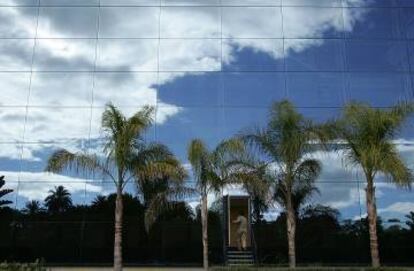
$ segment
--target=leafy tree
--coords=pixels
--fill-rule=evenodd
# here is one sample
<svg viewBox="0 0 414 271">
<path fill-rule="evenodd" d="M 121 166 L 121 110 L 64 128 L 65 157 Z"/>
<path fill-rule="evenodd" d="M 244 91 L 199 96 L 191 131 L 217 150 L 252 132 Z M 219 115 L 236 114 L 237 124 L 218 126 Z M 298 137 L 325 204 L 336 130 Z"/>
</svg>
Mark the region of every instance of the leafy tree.
<svg viewBox="0 0 414 271">
<path fill-rule="evenodd" d="M 203 254 L 203 268 L 208 271 L 208 206 L 207 197 L 209 192 L 218 193 L 222 187 L 232 180 L 232 165 L 236 164 L 237 158 L 244 150 L 243 144 L 238 140 L 234 139 L 222 141 L 215 149 L 209 150 L 205 143 L 199 139 L 193 139 L 188 146 L 188 159 L 191 163 L 197 189 L 201 196 L 201 216 L 202 232 Z"/>
<path fill-rule="evenodd" d="M 24 211 L 24 213 L 29 215 L 31 216 L 36 215 L 42 212 L 43 210 L 41 203 L 37 200 L 34 200 L 27 202 L 23 211 Z"/>
<path fill-rule="evenodd" d="M 255 129 L 242 134 L 243 140 L 252 148 L 252 152 L 258 150 L 261 157 L 267 165 L 267 175 L 271 182 L 274 193 L 274 200 L 278 202 L 286 211 L 286 216 L 288 245 L 289 265 L 293 269 L 296 265 L 296 251 L 295 246 L 296 224 L 298 210 L 301 204 L 315 191 L 314 182 L 319 175 L 321 170 L 320 162 L 309 157 L 309 153 L 313 151 L 318 144 L 312 144 L 317 140 L 323 144 L 328 138 L 323 129 L 301 115 L 289 101 L 282 101 L 273 104 L 270 111 L 270 116 L 267 127 Z"/>
<path fill-rule="evenodd" d="M 45 199 L 45 205 L 48 210 L 51 214 L 61 213 L 66 211 L 73 206 L 70 192 L 64 187 L 62 186 L 58 186 L 53 189 L 54 190 L 49 190 L 49 194 Z"/>
<path fill-rule="evenodd" d="M 335 137 L 345 141 L 345 144 L 341 144 L 340 149 L 343 154 L 348 165 L 361 167 L 366 179 L 366 203 L 368 216 L 371 258 L 373 267 L 380 267 L 380 258 L 378 246 L 377 229 L 377 215 L 374 180 L 382 173 L 386 179 L 400 187 L 409 187 L 412 181 L 412 175 L 410 170 L 404 163 L 395 146 L 392 141 L 398 132 L 403 123 L 414 110 L 414 105 L 406 103 L 401 103 L 387 110 L 373 108 L 366 104 L 354 102 L 351 102 L 344 107 L 341 119 L 335 122 L 331 130 Z"/>
<path fill-rule="evenodd" d="M 129 118 L 125 117 L 120 110 L 111 104 L 108 104 L 102 115 L 101 127 L 105 135 L 105 139 L 103 149 L 103 158 L 95 154 L 79 153 L 72 153 L 66 150 L 58 150 L 50 157 L 48 162 L 47 171 L 56 172 L 61 172 L 66 169 L 78 172 L 99 174 L 104 178 L 108 178 L 114 182 L 116 188 L 114 254 L 114 270 L 118 271 L 122 270 L 122 237 L 123 215 L 123 190 L 128 182 L 139 177 L 165 175 L 164 172 L 168 172 L 171 168 L 170 164 L 164 159 L 173 160 L 172 154 L 162 145 L 153 143 L 147 143 L 144 139 L 144 133 L 152 123 L 153 119 L 154 108 L 146 106 L 141 110 L 137 112 Z"/>
<path fill-rule="evenodd" d="M 0 209 L 3 206 L 7 205 L 12 203 L 12 201 L 6 200 L 1 200 L 1 198 L 8 194 L 13 192 L 13 190 L 11 189 L 2 189 L 2 188 L 5 184 L 4 176 L 0 176 Z"/>
</svg>

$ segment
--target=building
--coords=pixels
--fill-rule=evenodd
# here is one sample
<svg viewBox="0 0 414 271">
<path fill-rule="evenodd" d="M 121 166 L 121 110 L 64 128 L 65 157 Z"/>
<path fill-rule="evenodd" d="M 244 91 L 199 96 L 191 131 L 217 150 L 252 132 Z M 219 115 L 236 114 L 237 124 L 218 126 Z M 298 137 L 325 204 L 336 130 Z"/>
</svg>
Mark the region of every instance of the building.
<svg viewBox="0 0 414 271">
<path fill-rule="evenodd" d="M 303 114 L 317 121 L 323 121 L 336 116 L 347 101 L 359 100 L 380 108 L 390 106 L 402 99 L 413 99 L 414 1 L 406 0 L 0 0 L 0 174 L 6 176 L 7 186 L 15 191 L 6 197 L 13 201 L 12 208 L 23 209 L 29 200 L 43 200 L 54 186 L 63 185 L 70 191 L 74 204 L 90 204 L 98 195 L 112 193 L 114 188 L 111 182 L 72 175 L 51 175 L 43 172 L 47 158 L 56 149 L 65 148 L 75 151 L 97 151 L 100 147 L 100 117 L 106 103 L 111 101 L 129 115 L 145 105 L 156 106 L 155 126 L 147 132 L 147 139 L 164 143 L 186 164 L 186 145 L 192 138 L 202 138 L 211 146 L 247 127 L 264 124 L 271 101 L 290 99 Z M 345 170 L 340 157 L 329 154 L 319 156 L 326 168 L 317 184 L 321 194 L 314 197 L 313 202 L 337 208 L 341 213 L 341 219 L 359 219 L 365 214 L 363 177 L 358 172 Z M 414 209 L 413 192 L 397 189 L 380 178 L 377 185 L 379 213 L 385 221 L 396 218 L 404 225 L 404 216 Z M 410 166 L 414 164 L 413 123 L 408 123 L 395 143 Z M 270 219 L 277 217 L 277 210 L 268 214 Z M 134 193 L 134 185 L 130 184 L 126 190 Z M 197 204 L 196 198 L 188 200 L 193 206 Z"/>
</svg>

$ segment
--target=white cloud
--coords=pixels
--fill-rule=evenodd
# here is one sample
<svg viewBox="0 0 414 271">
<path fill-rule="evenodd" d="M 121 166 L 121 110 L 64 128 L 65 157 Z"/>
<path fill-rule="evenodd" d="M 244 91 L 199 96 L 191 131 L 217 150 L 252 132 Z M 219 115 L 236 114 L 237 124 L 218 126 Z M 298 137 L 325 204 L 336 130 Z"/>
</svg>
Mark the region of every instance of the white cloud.
<svg viewBox="0 0 414 271">
<path fill-rule="evenodd" d="M 378 209 L 378 213 L 397 213 L 406 214 L 410 212 L 414 211 L 414 202 L 396 202 L 384 208 L 382 208 Z"/>
</svg>

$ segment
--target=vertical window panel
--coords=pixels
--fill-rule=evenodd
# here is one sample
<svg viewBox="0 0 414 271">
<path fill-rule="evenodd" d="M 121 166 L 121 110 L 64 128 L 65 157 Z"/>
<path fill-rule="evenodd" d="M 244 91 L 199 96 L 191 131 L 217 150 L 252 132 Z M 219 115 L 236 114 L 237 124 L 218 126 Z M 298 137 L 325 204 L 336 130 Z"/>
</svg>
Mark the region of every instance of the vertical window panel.
<svg viewBox="0 0 414 271">
<path fill-rule="evenodd" d="M 92 73 L 57 73 L 34 73 L 32 76 L 32 84 L 30 93 L 29 106 L 82 106 L 86 107 L 91 105 L 92 99 L 93 77 Z"/>
<path fill-rule="evenodd" d="M 287 90 L 289 99 L 297 106 L 302 107 L 341 107 L 344 103 L 344 76 L 340 73 L 288 73 L 287 78 Z"/>
<path fill-rule="evenodd" d="M 346 43 L 346 53 L 348 69 L 351 71 L 387 71 L 391 72 L 396 71 L 408 71 L 407 50 L 406 43 L 402 41 L 366 40 L 348 40 Z"/>
<path fill-rule="evenodd" d="M 202 40 L 198 39 L 194 40 L 188 39 L 171 39 L 165 40 L 165 39 L 160 42 L 159 63 L 159 67 L 160 71 L 184 71 L 193 72 L 200 71 L 217 71 L 221 69 L 221 47 L 220 40 L 214 39 L 204 39 Z"/>
<path fill-rule="evenodd" d="M 99 38 L 158 38 L 159 34 L 159 8 L 155 7 L 123 7 L 104 7 L 100 8 L 100 15 Z"/>
<path fill-rule="evenodd" d="M 0 39 L 0 71 L 31 71 L 31 65 L 33 52 L 34 40 L 30 39 Z"/>
<path fill-rule="evenodd" d="M 341 8 L 293 7 L 282 7 L 283 19 L 283 34 L 285 38 L 335 38 L 342 37 L 344 28 L 342 10 Z"/>
<path fill-rule="evenodd" d="M 284 69 L 283 39 L 230 39 L 223 41 L 223 70 L 226 71 L 283 71 Z"/>
<path fill-rule="evenodd" d="M 384 107 L 392 106 L 399 102 L 412 99 L 411 84 L 409 76 L 407 74 L 387 73 L 350 73 L 348 76 L 349 80 L 346 98 L 348 101 L 353 100 L 369 103 L 371 106 Z"/>
<path fill-rule="evenodd" d="M 274 101 L 282 100 L 286 98 L 285 82 L 284 73 L 247 73 L 243 72 L 241 73 L 227 73 L 223 75 L 223 81 L 224 103 L 225 106 L 248 106 L 246 107 L 256 106 L 267 107 Z"/>
<path fill-rule="evenodd" d="M 287 71 L 343 71 L 345 67 L 344 58 L 344 41 L 337 39 L 330 39 L 326 40 L 318 39 L 290 39 L 285 41 L 285 58 Z"/>
<path fill-rule="evenodd" d="M 216 38 L 220 37 L 220 9 L 217 7 L 163 7 L 161 9 L 160 34 L 161 38 Z"/>
<path fill-rule="evenodd" d="M 222 36 L 225 38 L 282 38 L 282 16 L 281 9 L 277 7 L 222 7 Z"/>
<path fill-rule="evenodd" d="M 41 7 L 39 14 L 37 36 L 40 38 L 95 38 L 97 35 L 98 8 L 94 7 Z"/>
<path fill-rule="evenodd" d="M 158 55 L 158 40 L 148 39 L 105 39 L 103 40 L 99 40 L 98 47 L 97 69 L 101 71 L 120 71 L 124 72 L 131 71 L 157 71 Z"/>
</svg>

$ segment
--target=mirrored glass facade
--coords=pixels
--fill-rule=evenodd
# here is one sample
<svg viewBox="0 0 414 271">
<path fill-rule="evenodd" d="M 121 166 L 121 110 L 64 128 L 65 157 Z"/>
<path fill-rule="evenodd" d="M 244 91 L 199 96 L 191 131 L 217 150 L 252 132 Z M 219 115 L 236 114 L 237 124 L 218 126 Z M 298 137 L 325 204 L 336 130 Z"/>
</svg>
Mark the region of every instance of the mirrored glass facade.
<svg viewBox="0 0 414 271">
<path fill-rule="evenodd" d="M 201 138 L 212 147 L 221 140 L 232 136 L 246 128 L 265 124 L 272 101 L 290 99 L 304 115 L 317 121 L 323 121 L 337 116 L 345 103 L 354 100 L 366 102 L 376 107 L 386 108 L 404 99 L 412 100 L 414 96 L 414 1 L 403 0 L 0 0 L 0 175 L 5 175 L 6 187 L 15 190 L 5 198 L 12 201 L 11 207 L 21 210 L 31 200 L 43 201 L 51 188 L 62 184 L 71 193 L 74 204 L 89 205 L 97 196 L 113 193 L 115 188 L 110 181 L 70 174 L 55 175 L 44 172 L 47 159 L 52 152 L 60 148 L 97 153 L 101 150 L 100 118 L 106 103 L 111 102 L 129 116 L 147 104 L 156 107 L 155 124 L 146 134 L 147 140 L 164 143 L 187 165 L 187 145 L 192 138 Z M 320 193 L 311 200 L 311 204 L 322 204 L 339 210 L 341 219 L 357 220 L 365 216 L 365 181 L 358 170 L 344 168 L 342 158 L 333 152 L 316 155 L 323 163 L 323 171 L 317 183 Z M 414 193 L 396 188 L 380 176 L 377 181 L 378 212 L 386 226 L 397 225 L 405 227 L 405 215 L 414 210 Z M 84 232 L 99 234 L 109 229 L 82 222 L 82 217 L 74 221 L 64 221 L 69 233 L 65 238 L 78 248 L 92 249 L 107 245 L 110 241 L 99 239 L 103 244 L 92 243 L 92 237 Z M 408 165 L 414 168 L 414 122 L 409 121 L 395 142 Z M 269 220 L 275 219 L 281 210 L 275 207 L 266 214 Z M 43 221 L 43 231 L 57 225 Z M 198 198 L 191 198 L 187 200 L 192 207 L 198 204 Z M 7 239 L 3 250 L 17 240 Z M 136 194 L 132 183 L 125 191 Z M 130 262 L 137 260 L 127 254 Z"/>
</svg>

